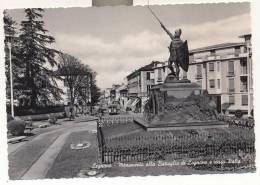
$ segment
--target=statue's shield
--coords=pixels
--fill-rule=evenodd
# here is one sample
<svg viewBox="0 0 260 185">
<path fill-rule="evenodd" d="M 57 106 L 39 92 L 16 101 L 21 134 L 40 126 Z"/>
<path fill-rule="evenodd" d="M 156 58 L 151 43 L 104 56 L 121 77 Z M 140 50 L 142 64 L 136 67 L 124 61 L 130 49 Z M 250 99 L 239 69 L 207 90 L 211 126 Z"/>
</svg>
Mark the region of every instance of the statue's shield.
<svg viewBox="0 0 260 185">
<path fill-rule="evenodd" d="M 179 62 L 179 64 L 183 70 L 187 72 L 189 67 L 189 53 L 187 39 L 181 46 L 177 48 L 177 58 Z"/>
</svg>

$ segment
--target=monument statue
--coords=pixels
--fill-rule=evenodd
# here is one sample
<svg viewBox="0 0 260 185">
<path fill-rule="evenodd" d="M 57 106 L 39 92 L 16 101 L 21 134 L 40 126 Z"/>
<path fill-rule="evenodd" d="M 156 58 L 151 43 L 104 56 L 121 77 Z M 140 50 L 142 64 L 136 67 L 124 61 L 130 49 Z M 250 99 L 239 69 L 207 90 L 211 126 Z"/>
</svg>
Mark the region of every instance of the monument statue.
<svg viewBox="0 0 260 185">
<path fill-rule="evenodd" d="M 187 41 L 182 41 L 180 37 L 182 32 L 181 29 L 177 29 L 173 35 L 162 23 L 149 7 L 151 12 L 159 22 L 164 31 L 168 34 L 171 39 L 171 42 L 169 47 L 170 55 L 168 62 L 168 66 L 171 72 L 166 78 L 164 82 L 153 86 L 150 91 L 148 100 L 144 107 L 144 113 L 143 117 L 137 118 L 134 121 L 148 131 L 151 130 L 188 129 L 201 128 L 209 128 L 228 127 L 226 123 L 219 121 L 216 109 L 216 105 L 206 90 L 203 90 L 200 85 L 187 79 L 179 80 L 179 76 L 180 68 L 187 72 L 189 67 L 189 54 Z"/>
<path fill-rule="evenodd" d="M 154 17 L 157 19 L 161 26 L 164 30 L 169 36 L 171 38 L 171 42 L 169 47 L 170 56 L 168 60 L 168 68 L 169 68 L 171 72 L 168 76 L 174 76 L 178 81 L 179 79 L 180 67 L 186 72 L 188 71 L 189 63 L 189 57 L 188 44 L 186 39 L 184 42 L 180 38 L 182 31 L 181 29 L 176 29 L 174 35 L 168 30 L 156 15 L 148 5 L 148 7 Z M 174 72 L 173 63 L 175 67 L 175 71 Z"/>
<path fill-rule="evenodd" d="M 186 72 L 188 71 L 189 63 L 189 54 L 187 41 L 183 42 L 180 37 L 182 32 L 182 30 L 180 29 L 175 30 L 175 34 L 173 35 L 160 21 L 161 26 L 169 36 L 171 38 L 171 42 L 169 47 L 170 56 L 168 60 L 168 68 L 169 68 L 171 72 L 169 75 L 171 75 L 175 76 L 178 81 L 179 79 L 180 67 Z M 174 64 L 176 71 L 174 71 L 173 64 Z"/>
</svg>

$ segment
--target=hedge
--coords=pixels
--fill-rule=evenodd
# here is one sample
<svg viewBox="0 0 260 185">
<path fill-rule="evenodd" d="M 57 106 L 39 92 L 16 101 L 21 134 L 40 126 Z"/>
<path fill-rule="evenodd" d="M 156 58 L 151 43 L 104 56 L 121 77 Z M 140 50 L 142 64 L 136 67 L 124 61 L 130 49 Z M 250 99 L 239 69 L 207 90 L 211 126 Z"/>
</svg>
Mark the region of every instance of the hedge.
<svg viewBox="0 0 260 185">
<path fill-rule="evenodd" d="M 22 106 L 18 107 L 14 107 L 14 110 L 15 116 L 19 116 L 32 115 L 47 114 L 51 113 L 55 113 L 64 112 L 65 110 L 65 106 L 63 105 L 59 105 L 55 106 L 39 106 L 35 108 L 26 107 Z M 6 109 L 8 114 L 10 114 L 11 110 L 9 105 L 7 105 L 7 109 Z"/>
</svg>

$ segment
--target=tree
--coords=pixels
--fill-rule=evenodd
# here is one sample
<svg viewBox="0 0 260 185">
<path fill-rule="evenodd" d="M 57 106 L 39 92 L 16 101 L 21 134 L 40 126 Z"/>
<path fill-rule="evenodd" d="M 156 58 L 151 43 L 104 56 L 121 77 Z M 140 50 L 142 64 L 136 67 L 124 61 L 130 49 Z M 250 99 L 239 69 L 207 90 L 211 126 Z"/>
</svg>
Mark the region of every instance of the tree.
<svg viewBox="0 0 260 185">
<path fill-rule="evenodd" d="M 46 104 L 51 103 L 55 101 L 61 100 L 61 96 L 62 90 L 58 88 L 54 76 L 52 76 L 52 72 L 51 68 L 56 66 L 55 55 L 58 52 L 48 46 L 55 42 L 55 38 L 47 34 L 48 30 L 44 29 L 44 22 L 40 19 L 42 19 L 44 10 L 39 8 L 34 9 L 25 9 L 26 18 L 27 19 L 21 22 L 21 33 L 19 37 L 22 47 L 20 51 L 20 59 L 24 66 L 24 70 L 21 78 L 23 81 L 23 87 L 21 87 L 24 97 L 28 97 L 26 98 L 24 103 L 33 108 L 42 103 Z"/>
<path fill-rule="evenodd" d="M 94 105 L 98 102 L 101 95 L 100 87 L 99 89 L 98 86 L 96 84 L 95 75 L 97 74 L 92 75 L 94 76 L 91 81 L 91 101 L 92 105 Z"/>
<path fill-rule="evenodd" d="M 88 65 L 86 65 L 82 64 L 80 60 L 68 54 L 62 53 L 60 53 L 58 69 L 56 72 L 57 77 L 58 76 L 62 76 L 64 79 L 64 81 L 68 88 L 70 93 L 69 92 L 70 100 L 71 104 L 74 105 L 76 100 L 82 98 L 82 99 L 86 99 L 86 92 L 84 93 L 83 89 L 90 89 L 90 79 L 92 75 L 94 72 L 90 69 Z"/>
</svg>

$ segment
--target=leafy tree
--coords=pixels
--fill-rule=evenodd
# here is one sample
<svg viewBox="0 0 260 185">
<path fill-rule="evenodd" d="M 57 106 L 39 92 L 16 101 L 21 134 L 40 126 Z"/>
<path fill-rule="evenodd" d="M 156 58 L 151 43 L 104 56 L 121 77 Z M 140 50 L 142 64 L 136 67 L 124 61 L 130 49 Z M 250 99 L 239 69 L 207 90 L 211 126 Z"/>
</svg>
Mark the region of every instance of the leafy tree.
<svg viewBox="0 0 260 185">
<path fill-rule="evenodd" d="M 48 31 L 44 28 L 44 22 L 42 19 L 44 10 L 39 8 L 25 9 L 26 18 L 27 19 L 21 22 L 21 33 L 19 37 L 22 47 L 20 51 L 20 59 L 24 66 L 24 70 L 21 78 L 23 81 L 23 87 L 21 87 L 22 92 L 23 96 L 23 104 L 34 108 L 38 105 L 51 103 L 55 101 L 61 100 L 61 96 L 62 90 L 58 88 L 55 79 L 53 75 L 52 77 L 52 72 L 51 68 L 56 66 L 55 55 L 58 52 L 50 47 L 50 45 L 55 42 L 55 38 L 47 34 Z"/>
<path fill-rule="evenodd" d="M 98 102 L 101 95 L 101 91 L 100 88 L 96 85 L 95 74 L 91 81 L 91 101 L 92 105 L 94 105 Z"/>
<path fill-rule="evenodd" d="M 58 66 L 58 70 L 56 71 L 56 75 L 58 76 L 62 76 L 67 87 L 68 87 L 69 91 L 70 101 L 73 106 L 76 102 L 76 100 L 85 100 L 86 102 L 87 96 L 87 92 L 89 88 L 90 90 L 90 79 L 94 72 L 90 69 L 88 65 L 86 65 L 82 64 L 80 60 L 68 54 L 60 53 L 60 61 Z"/>
</svg>

